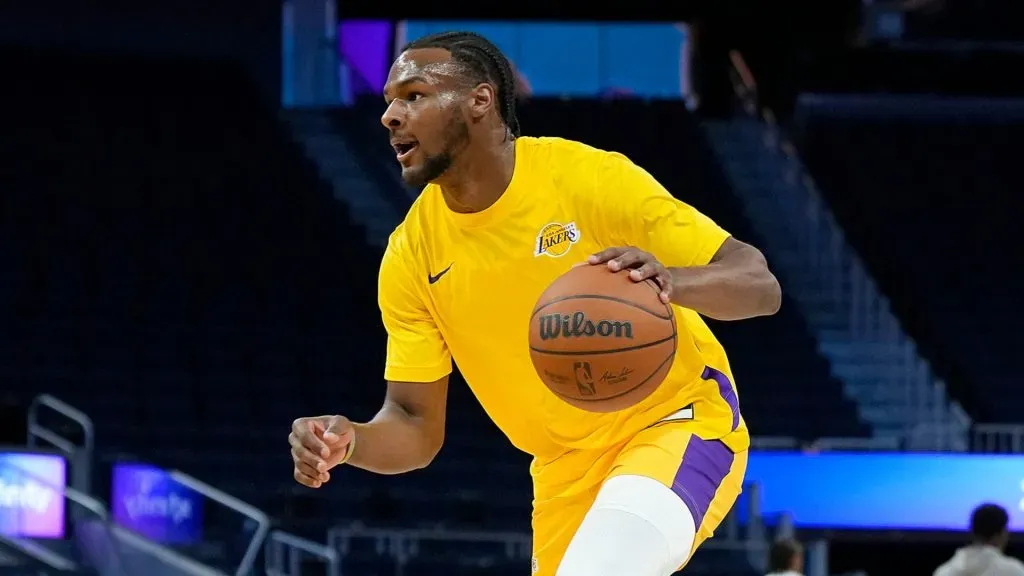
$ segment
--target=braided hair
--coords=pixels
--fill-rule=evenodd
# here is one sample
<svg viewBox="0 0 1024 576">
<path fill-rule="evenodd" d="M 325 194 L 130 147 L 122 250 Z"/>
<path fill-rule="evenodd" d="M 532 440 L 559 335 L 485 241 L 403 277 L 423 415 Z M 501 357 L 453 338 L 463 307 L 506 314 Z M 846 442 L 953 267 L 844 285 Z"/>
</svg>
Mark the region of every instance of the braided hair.
<svg viewBox="0 0 1024 576">
<path fill-rule="evenodd" d="M 476 83 L 489 82 L 497 88 L 497 104 L 503 121 L 514 138 L 520 136 L 520 128 L 515 108 L 516 100 L 516 78 L 509 61 L 494 44 L 481 35 L 470 32 L 446 32 L 426 36 L 409 43 L 403 48 L 402 52 L 414 49 L 441 48 L 449 51 L 453 60 L 466 67 L 472 75 L 471 80 Z"/>
</svg>

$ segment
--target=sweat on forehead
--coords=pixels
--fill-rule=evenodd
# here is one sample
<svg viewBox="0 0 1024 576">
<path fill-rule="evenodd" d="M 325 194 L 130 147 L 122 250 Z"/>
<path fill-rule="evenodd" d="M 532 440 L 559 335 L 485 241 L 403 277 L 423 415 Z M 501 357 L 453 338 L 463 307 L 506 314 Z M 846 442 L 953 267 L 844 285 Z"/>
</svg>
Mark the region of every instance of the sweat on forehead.
<svg viewBox="0 0 1024 576">
<path fill-rule="evenodd" d="M 392 72 L 397 81 L 406 76 L 420 75 L 456 77 L 464 75 L 471 70 L 467 65 L 453 58 L 451 54 L 445 49 L 421 49 L 407 51 L 396 61 Z M 431 54 L 420 54 L 425 52 L 431 52 Z"/>
</svg>

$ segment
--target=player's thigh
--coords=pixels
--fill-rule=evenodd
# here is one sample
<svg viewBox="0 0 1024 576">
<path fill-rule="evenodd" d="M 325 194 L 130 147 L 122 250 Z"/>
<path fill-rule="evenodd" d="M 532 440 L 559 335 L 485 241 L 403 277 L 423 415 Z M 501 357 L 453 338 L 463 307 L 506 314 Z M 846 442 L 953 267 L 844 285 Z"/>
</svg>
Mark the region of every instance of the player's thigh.
<svg viewBox="0 0 1024 576">
<path fill-rule="evenodd" d="M 533 554 L 532 563 L 533 574 L 537 576 L 554 576 L 560 561 L 595 499 L 600 486 L 596 486 L 571 496 L 554 498 L 534 502 L 532 519 L 533 539 Z"/>
<path fill-rule="evenodd" d="M 643 431 L 630 441 L 619 455 L 609 476 L 632 475 L 644 476 L 656 480 L 675 494 L 690 513 L 696 530 L 696 536 L 691 552 L 712 535 L 736 501 L 741 491 L 747 462 L 747 451 L 735 453 L 720 440 L 706 440 L 693 433 L 695 427 L 692 422 L 666 422 Z"/>
</svg>

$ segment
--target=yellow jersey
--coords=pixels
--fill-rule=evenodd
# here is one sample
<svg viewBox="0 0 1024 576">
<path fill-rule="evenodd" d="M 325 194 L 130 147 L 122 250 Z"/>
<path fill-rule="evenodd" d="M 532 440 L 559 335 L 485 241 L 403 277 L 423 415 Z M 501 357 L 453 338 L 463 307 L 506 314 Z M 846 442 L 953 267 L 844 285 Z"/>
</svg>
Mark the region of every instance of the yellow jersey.
<svg viewBox="0 0 1024 576">
<path fill-rule="evenodd" d="M 682 411 L 692 417 L 695 433 L 707 439 L 722 438 L 734 451 L 746 450 L 748 442 L 726 353 L 700 316 L 692 310 L 674 307 L 680 341 L 672 369 L 658 389 L 638 405 L 615 413 L 591 413 L 572 407 L 547 389 L 537 375 L 530 359 L 528 339 L 529 320 L 537 299 L 553 280 L 601 249 L 614 246 L 636 246 L 655 255 L 666 267 L 706 266 L 729 235 L 705 215 L 671 196 L 651 175 L 621 155 L 563 139 L 520 137 L 517 141 L 514 173 L 508 189 L 493 205 L 477 213 L 455 213 L 448 208 L 438 185 L 427 185 L 390 238 L 379 275 L 379 304 L 388 336 L 385 378 L 390 381 L 431 382 L 451 373 L 453 358 L 483 408 L 516 447 L 535 456 L 535 465 L 551 462 L 573 451 L 591 452 L 614 446 L 664 418 Z"/>
</svg>

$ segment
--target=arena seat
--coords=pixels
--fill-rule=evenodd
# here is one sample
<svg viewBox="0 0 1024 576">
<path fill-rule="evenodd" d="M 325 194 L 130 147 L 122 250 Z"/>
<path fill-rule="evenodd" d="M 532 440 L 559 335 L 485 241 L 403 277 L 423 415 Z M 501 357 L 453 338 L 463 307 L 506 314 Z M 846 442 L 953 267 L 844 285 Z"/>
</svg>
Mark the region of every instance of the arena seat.
<svg viewBox="0 0 1024 576">
<path fill-rule="evenodd" d="M 380 252 L 365 245 L 361 233 L 276 118 L 275 103 L 262 101 L 259 90 L 233 64 L 129 57 L 4 50 L 0 61 L 22 80 L 9 91 L 11 102 L 0 114 L 9 137 L 0 143 L 6 190 L 0 230 L 0 283 L 9 297 L 0 302 L 0 340 L 5 343 L 0 370 L 24 406 L 38 392 L 51 392 L 92 415 L 98 426 L 97 441 L 103 450 L 185 470 L 227 491 L 246 489 L 273 513 L 282 510 L 280 490 L 293 483 L 284 440 L 294 417 L 327 411 L 350 411 L 361 418 L 373 413 L 382 395 L 383 329 L 374 305 Z M 62 94 L 60 107 L 41 106 L 38 94 Z"/>
<path fill-rule="evenodd" d="M 1019 294 L 1024 290 L 1024 281 L 1013 272 L 1014 265 L 1004 259 L 1004 246 L 1014 245 L 1019 201 L 1017 195 L 1024 185 L 1015 146 L 1024 136 L 1024 105 L 1021 101 L 922 97 L 853 97 L 835 98 L 808 96 L 801 99 L 799 134 L 803 157 L 851 240 L 890 299 L 902 322 L 957 398 L 977 422 L 1019 422 L 1023 418 L 1015 357 L 1024 342 L 1019 326 L 1024 310 Z"/>
</svg>

